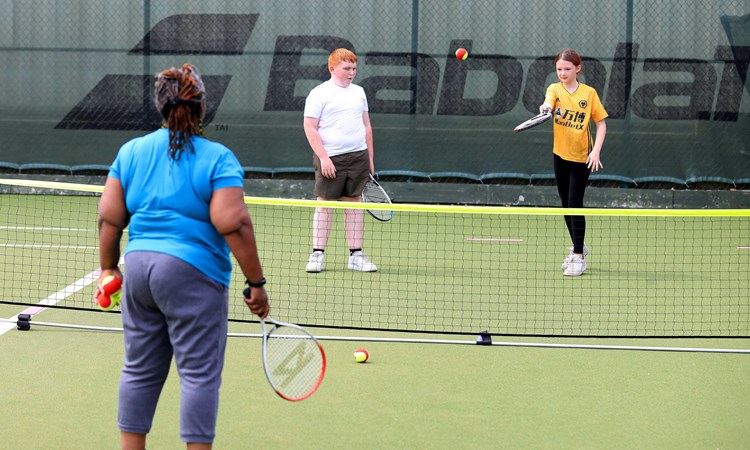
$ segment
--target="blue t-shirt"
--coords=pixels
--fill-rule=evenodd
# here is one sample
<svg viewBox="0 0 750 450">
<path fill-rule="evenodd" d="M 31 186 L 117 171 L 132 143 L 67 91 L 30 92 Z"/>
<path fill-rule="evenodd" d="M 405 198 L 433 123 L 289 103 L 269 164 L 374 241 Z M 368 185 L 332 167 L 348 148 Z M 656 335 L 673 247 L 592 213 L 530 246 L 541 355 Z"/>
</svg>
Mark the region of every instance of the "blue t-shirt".
<svg viewBox="0 0 750 450">
<path fill-rule="evenodd" d="M 122 146 L 109 172 L 109 176 L 120 180 L 124 191 L 127 209 L 130 213 L 129 238 L 125 253 L 136 251 L 152 251 L 168 254 L 181 259 L 192 265 L 209 277 L 225 285 L 229 285 L 232 267 L 227 244 L 211 223 L 209 205 L 214 190 L 230 187 L 242 187 L 244 171 L 233 153 L 223 145 L 196 136 L 192 138 L 194 152 L 183 151 L 179 160 L 175 162 L 168 154 L 168 129 L 161 129 L 145 136 L 134 139 Z"/>
</svg>

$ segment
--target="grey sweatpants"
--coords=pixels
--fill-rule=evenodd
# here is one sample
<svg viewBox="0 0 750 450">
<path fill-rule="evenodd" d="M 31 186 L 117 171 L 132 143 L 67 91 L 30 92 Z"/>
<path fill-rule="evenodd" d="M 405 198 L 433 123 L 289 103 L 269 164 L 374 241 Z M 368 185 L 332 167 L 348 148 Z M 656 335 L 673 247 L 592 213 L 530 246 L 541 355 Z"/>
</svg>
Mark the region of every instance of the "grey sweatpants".
<svg viewBox="0 0 750 450">
<path fill-rule="evenodd" d="M 156 406 L 174 355 L 181 385 L 180 417 L 180 434 L 184 442 L 212 443 L 214 439 L 218 408 L 219 392 L 226 345 L 228 310 L 228 290 L 226 286 L 204 275 L 191 265 L 177 258 L 161 253 L 140 251 L 127 254 L 125 258 L 125 275 L 123 289 L 122 317 L 124 330 L 125 354 L 119 389 L 118 425 L 121 431 L 144 434 L 150 431 Z"/>
</svg>

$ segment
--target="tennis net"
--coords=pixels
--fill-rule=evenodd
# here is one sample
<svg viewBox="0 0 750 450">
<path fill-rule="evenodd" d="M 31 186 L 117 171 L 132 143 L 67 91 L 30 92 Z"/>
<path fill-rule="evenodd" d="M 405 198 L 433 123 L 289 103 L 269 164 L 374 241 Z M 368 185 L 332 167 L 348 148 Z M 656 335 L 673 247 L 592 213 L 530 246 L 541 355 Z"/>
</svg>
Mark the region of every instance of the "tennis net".
<svg viewBox="0 0 750 450">
<path fill-rule="evenodd" d="M 364 250 L 378 267 L 378 272 L 357 272 L 348 268 L 349 249 L 345 238 L 342 203 L 247 197 L 256 232 L 275 318 L 318 327 L 457 334 L 474 334 L 484 331 L 494 335 L 632 337 L 750 337 L 750 210 L 655 210 L 583 209 L 587 222 L 588 270 L 580 277 L 564 277 L 560 265 L 569 252 L 570 241 L 562 216 L 572 211 L 559 208 L 527 208 L 397 204 L 393 221 L 381 223 L 366 216 Z M 96 310 L 91 298 L 98 273 L 97 205 L 102 186 L 0 180 L 0 200 L 1 302 L 89 310 Z M 334 219 L 322 273 L 306 273 L 305 266 L 312 247 L 312 218 L 316 207 L 333 207 Z M 235 269 L 230 294 L 230 321 L 256 321 L 241 300 L 243 276 Z"/>
</svg>

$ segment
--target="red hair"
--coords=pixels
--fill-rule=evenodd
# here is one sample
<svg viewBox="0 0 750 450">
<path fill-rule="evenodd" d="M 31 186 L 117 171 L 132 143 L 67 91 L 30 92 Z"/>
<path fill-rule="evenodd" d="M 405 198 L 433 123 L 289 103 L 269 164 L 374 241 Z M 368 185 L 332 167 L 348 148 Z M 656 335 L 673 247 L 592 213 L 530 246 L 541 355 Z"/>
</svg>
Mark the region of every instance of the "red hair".
<svg viewBox="0 0 750 450">
<path fill-rule="evenodd" d="M 328 60 L 328 67 L 335 67 L 344 61 L 352 63 L 357 63 L 357 56 L 351 51 L 347 49 L 343 48 L 338 48 L 331 53 Z"/>
</svg>

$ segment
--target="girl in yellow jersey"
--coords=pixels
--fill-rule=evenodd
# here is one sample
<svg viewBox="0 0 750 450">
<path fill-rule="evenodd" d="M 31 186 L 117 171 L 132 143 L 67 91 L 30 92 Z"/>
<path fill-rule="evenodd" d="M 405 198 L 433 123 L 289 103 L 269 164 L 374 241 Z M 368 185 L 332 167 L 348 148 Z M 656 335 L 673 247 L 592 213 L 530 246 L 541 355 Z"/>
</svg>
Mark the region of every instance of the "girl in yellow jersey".
<svg viewBox="0 0 750 450">
<path fill-rule="evenodd" d="M 584 193 L 590 173 L 603 167 L 600 158 L 600 154 L 606 133 L 605 119 L 608 115 L 601 102 L 595 89 L 578 81 L 578 75 L 582 70 L 582 60 L 578 53 L 570 49 L 564 49 L 555 58 L 556 72 L 560 82 L 552 84 L 547 88 L 544 102 L 540 107 L 540 112 L 553 110 L 554 120 L 553 134 L 554 138 L 553 154 L 555 175 L 559 194 L 564 208 L 582 208 Z M 580 276 L 586 269 L 585 257 L 590 251 L 584 244 L 586 225 L 584 216 L 565 215 L 565 220 L 573 245 L 568 256 L 563 260 L 562 269 L 565 276 Z M 592 137 L 590 124 L 592 119 L 596 126 L 595 141 Z"/>
</svg>

